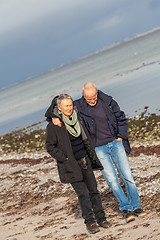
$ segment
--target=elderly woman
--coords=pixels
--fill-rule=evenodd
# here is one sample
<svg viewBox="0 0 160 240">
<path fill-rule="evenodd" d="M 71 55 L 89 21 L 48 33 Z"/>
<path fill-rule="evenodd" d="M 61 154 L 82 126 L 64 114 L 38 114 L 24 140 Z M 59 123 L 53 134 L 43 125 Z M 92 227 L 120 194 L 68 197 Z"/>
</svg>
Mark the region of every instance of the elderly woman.
<svg viewBox="0 0 160 240">
<path fill-rule="evenodd" d="M 112 225 L 106 221 L 106 219 L 101 200 L 100 195 L 97 189 L 97 185 L 93 170 L 103 169 L 102 165 L 97 157 L 89 135 L 81 119 L 78 114 L 77 109 L 73 107 L 73 100 L 69 95 L 65 94 L 60 94 L 57 99 L 57 105 L 54 109 L 54 115 L 60 119 L 62 123 L 61 127 L 59 127 L 50 122 L 47 127 L 46 142 L 46 147 L 47 151 L 51 156 L 57 160 L 57 165 L 60 179 L 62 183 L 70 183 L 75 191 L 78 197 L 80 206 L 82 212 L 82 216 L 86 225 L 87 229 L 90 233 L 95 233 L 99 231 L 99 226 L 106 228 Z"/>
</svg>

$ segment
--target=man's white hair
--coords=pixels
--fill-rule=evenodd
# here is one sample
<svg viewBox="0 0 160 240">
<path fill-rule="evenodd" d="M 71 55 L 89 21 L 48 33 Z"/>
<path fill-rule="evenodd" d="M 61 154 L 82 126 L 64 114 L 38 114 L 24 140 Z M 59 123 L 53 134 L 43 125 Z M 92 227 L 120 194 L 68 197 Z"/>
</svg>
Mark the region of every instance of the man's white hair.
<svg viewBox="0 0 160 240">
<path fill-rule="evenodd" d="M 95 84 L 91 82 L 87 83 L 85 83 L 82 89 L 82 94 L 84 97 L 84 92 L 87 91 L 94 89 L 95 89 L 97 93 L 97 88 Z M 87 87 L 87 85 L 88 85 L 88 86 Z"/>
</svg>

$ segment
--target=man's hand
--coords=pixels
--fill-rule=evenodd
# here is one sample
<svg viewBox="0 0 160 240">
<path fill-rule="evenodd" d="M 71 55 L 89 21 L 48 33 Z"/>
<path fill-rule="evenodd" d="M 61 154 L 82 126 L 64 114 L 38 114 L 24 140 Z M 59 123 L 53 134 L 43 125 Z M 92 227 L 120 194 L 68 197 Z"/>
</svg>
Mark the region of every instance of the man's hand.
<svg viewBox="0 0 160 240">
<path fill-rule="evenodd" d="M 58 126 L 61 127 L 62 123 L 59 118 L 52 118 L 52 120 L 53 124 Z"/>
<path fill-rule="evenodd" d="M 123 139 L 119 137 L 118 136 L 117 141 L 122 141 Z"/>
</svg>

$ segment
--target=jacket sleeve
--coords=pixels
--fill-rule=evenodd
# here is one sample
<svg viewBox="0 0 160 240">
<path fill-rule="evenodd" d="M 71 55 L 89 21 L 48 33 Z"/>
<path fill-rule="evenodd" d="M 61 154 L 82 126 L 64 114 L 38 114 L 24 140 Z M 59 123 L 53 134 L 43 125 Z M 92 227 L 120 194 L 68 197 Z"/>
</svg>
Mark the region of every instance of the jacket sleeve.
<svg viewBox="0 0 160 240">
<path fill-rule="evenodd" d="M 51 104 L 47 110 L 45 114 L 46 120 L 49 122 L 53 121 L 52 120 L 52 118 L 56 117 L 56 118 L 58 117 L 54 115 L 53 111 L 55 107 L 57 104 L 57 100 L 58 96 L 54 97 L 54 98 L 51 103 Z"/>
<path fill-rule="evenodd" d="M 56 134 L 54 130 L 57 126 L 53 127 L 50 125 L 53 123 L 49 123 L 51 124 L 48 124 L 46 132 L 46 149 L 49 154 L 58 161 L 60 162 L 64 162 L 66 160 L 66 156 L 64 155 L 63 151 L 61 151 L 58 147 L 58 142 Z"/>
<path fill-rule="evenodd" d="M 126 117 L 124 112 L 120 110 L 120 108 L 118 104 L 115 100 L 112 99 L 111 104 L 112 105 L 110 105 L 113 112 L 115 116 L 117 125 L 117 137 L 119 137 L 123 139 L 127 139 L 128 138 L 127 134 L 128 128 L 128 121 Z"/>
</svg>

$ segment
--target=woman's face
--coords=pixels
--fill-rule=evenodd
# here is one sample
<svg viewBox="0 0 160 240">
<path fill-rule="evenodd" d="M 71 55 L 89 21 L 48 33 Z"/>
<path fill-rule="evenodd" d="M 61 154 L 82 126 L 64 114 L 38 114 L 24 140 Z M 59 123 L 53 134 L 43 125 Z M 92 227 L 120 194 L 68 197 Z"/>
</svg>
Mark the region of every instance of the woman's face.
<svg viewBox="0 0 160 240">
<path fill-rule="evenodd" d="M 61 106 L 58 106 L 58 108 L 63 114 L 69 118 L 71 115 L 73 111 L 73 103 L 71 99 L 65 99 L 61 101 Z"/>
</svg>

